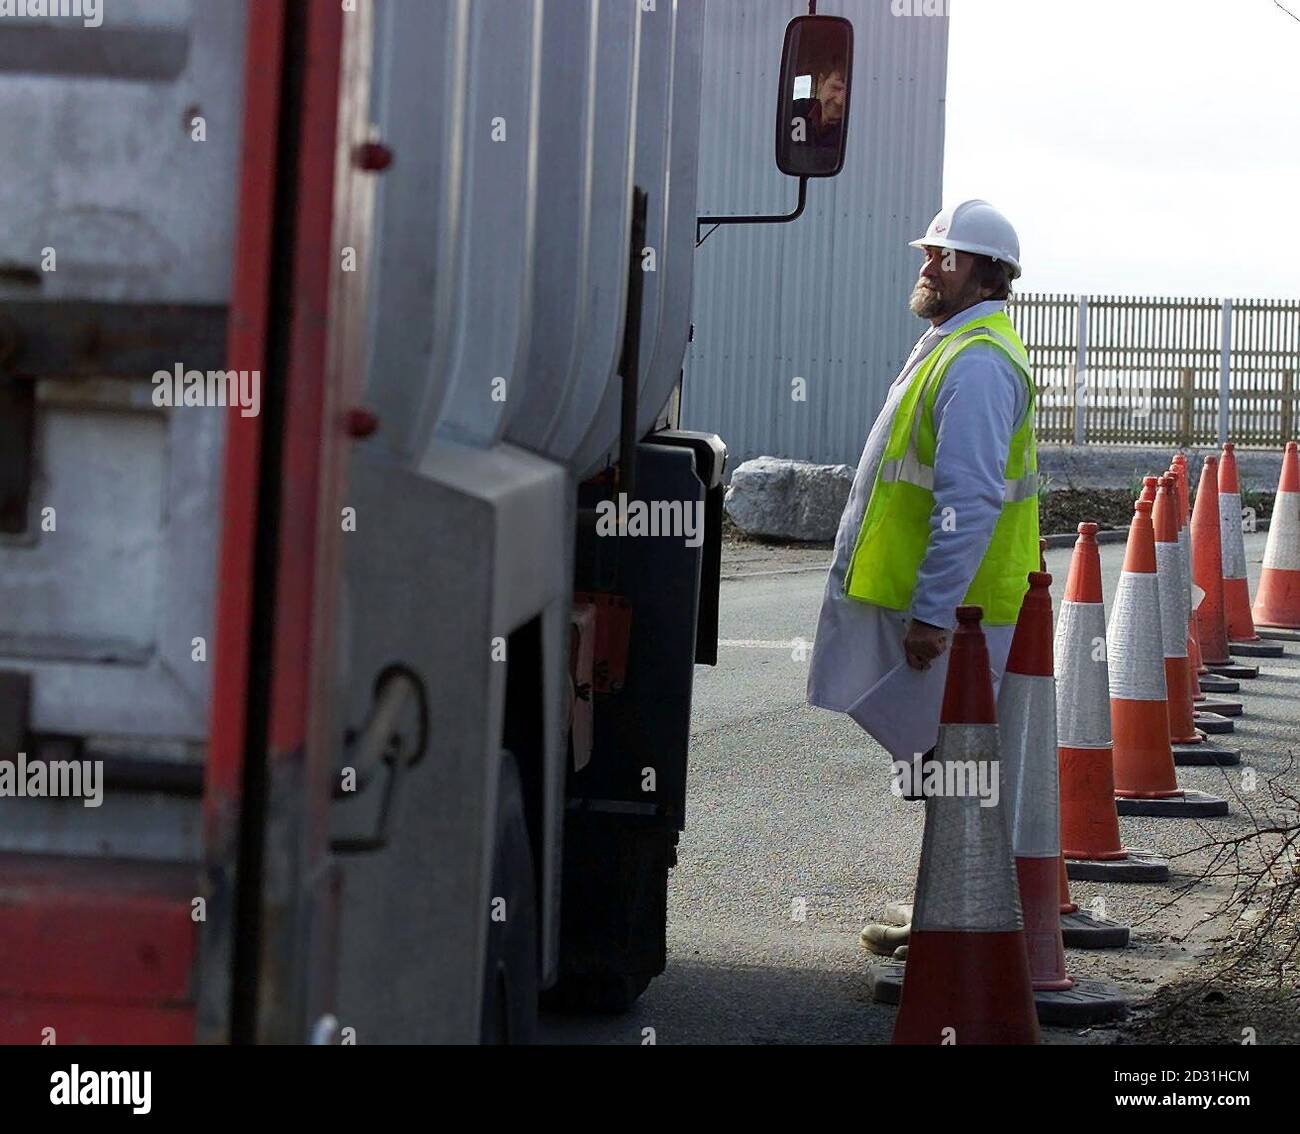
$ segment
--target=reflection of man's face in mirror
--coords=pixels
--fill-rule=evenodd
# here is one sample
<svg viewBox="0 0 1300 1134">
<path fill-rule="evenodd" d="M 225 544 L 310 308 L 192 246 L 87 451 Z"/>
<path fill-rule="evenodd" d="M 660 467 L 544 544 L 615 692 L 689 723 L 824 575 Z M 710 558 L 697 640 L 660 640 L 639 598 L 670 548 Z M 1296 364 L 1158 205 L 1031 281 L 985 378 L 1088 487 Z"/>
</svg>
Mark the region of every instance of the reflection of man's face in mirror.
<svg viewBox="0 0 1300 1134">
<path fill-rule="evenodd" d="M 833 124 L 843 119 L 846 89 L 843 72 L 839 70 L 833 70 L 819 76 L 816 95 L 821 107 L 821 119 L 823 124 Z"/>
</svg>

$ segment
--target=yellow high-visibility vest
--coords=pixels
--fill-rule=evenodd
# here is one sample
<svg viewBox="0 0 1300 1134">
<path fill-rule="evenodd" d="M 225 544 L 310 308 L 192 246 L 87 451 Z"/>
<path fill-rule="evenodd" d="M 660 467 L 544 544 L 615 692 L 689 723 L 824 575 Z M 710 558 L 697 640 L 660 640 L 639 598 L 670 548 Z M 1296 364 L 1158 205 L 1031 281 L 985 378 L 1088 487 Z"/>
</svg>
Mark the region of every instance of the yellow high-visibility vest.
<svg viewBox="0 0 1300 1134">
<path fill-rule="evenodd" d="M 1004 311 L 967 321 L 945 336 L 920 366 L 894 413 L 887 442 L 846 576 L 845 591 L 852 598 L 894 610 L 908 610 L 931 533 L 936 435 L 933 411 L 936 397 L 950 364 L 963 349 L 980 342 L 991 343 L 1007 355 L 1026 384 L 1029 400 L 1024 419 L 1011 438 L 1006 464 L 1004 502 L 991 539 L 963 602 L 982 606 L 986 625 L 1015 625 L 1028 584 L 1027 575 L 1039 567 L 1038 487 L 1034 416 L 1035 388 L 1026 349 Z"/>
</svg>

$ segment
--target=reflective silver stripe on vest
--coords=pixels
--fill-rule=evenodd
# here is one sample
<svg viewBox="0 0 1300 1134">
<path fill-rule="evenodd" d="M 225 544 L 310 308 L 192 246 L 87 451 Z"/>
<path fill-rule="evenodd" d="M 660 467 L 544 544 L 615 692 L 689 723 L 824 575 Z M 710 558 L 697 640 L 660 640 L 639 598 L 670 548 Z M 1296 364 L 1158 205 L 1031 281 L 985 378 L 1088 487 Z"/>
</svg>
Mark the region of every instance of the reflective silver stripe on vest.
<svg viewBox="0 0 1300 1134">
<path fill-rule="evenodd" d="M 1017 481 L 1008 479 L 1005 483 L 1004 502 L 1013 503 L 1021 501 L 1037 495 L 1038 489 L 1038 480 L 1037 473 L 1030 471 Z"/>
<path fill-rule="evenodd" d="M 923 387 L 917 399 L 908 446 L 902 457 L 881 462 L 879 477 L 882 482 L 905 482 L 933 492 L 934 468 L 922 463 L 918 455 L 919 430 L 926 401 L 926 391 Z M 935 375 L 943 372 L 966 340 L 976 337 L 988 337 L 996 340 L 1026 375 L 1030 377 L 1030 368 L 1027 356 L 1004 337 L 986 327 L 981 327 L 959 334 L 945 349 L 926 378 L 927 385 Z M 1004 503 L 1016 503 L 1038 495 L 1038 473 L 1031 471 L 1017 479 L 1006 479 L 1004 487 Z M 1032 398 L 1032 377 L 1029 384 Z"/>
<path fill-rule="evenodd" d="M 914 449 L 910 444 L 903 457 L 883 462 L 881 466 L 880 479 L 886 482 L 903 482 L 916 485 L 929 491 L 933 490 L 934 471 L 932 466 L 922 465 Z"/>
</svg>

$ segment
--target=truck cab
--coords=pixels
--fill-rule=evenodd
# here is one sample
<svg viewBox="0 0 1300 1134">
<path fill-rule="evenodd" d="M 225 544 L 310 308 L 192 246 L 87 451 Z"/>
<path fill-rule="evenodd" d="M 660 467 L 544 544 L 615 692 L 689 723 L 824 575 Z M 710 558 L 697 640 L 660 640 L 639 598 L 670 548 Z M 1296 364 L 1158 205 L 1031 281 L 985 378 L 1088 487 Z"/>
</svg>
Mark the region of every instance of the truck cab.
<svg viewBox="0 0 1300 1134">
<path fill-rule="evenodd" d="M 534 1038 L 539 998 L 558 1010 L 623 1011 L 665 966 L 666 884 L 685 819 L 693 668 L 715 660 L 724 442 L 677 426 L 677 396 L 690 325 L 704 0 L 436 0 L 237 0 L 106 6 L 96 40 L 76 21 L 54 19 L 0 29 L 0 96 L 15 192 L 0 242 L 0 760 L 24 771 L 75 765 L 103 782 L 101 802 L 49 793 L 0 799 L 0 1041 L 73 1042 L 525 1042 Z M 806 51 L 845 29 L 802 19 L 787 34 L 776 147 L 804 189 L 832 164 L 782 134 L 789 107 L 808 98 Z"/>
</svg>

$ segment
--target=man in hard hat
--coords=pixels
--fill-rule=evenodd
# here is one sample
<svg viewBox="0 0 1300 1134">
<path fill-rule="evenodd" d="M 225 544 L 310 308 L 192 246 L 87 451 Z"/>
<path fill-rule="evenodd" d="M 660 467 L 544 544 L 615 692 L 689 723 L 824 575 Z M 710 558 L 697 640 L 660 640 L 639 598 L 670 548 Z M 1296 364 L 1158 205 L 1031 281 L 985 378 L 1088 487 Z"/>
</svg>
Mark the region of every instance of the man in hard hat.
<svg viewBox="0 0 1300 1134">
<path fill-rule="evenodd" d="M 930 323 L 898 375 L 867 438 L 836 538 L 812 656 L 807 690 L 810 704 L 848 714 L 892 755 L 895 793 L 921 799 L 924 762 L 933 756 L 947 668 L 947 650 L 958 604 L 980 604 L 996 695 L 1029 575 L 1039 565 L 1034 389 L 1027 353 L 1004 310 L 1012 281 L 1020 274 L 1018 237 L 1008 220 L 984 200 L 969 200 L 936 214 L 924 236 L 910 243 L 925 254 L 909 308 Z M 908 930 L 867 925 L 862 944 L 876 952 L 892 953 Z"/>
</svg>

